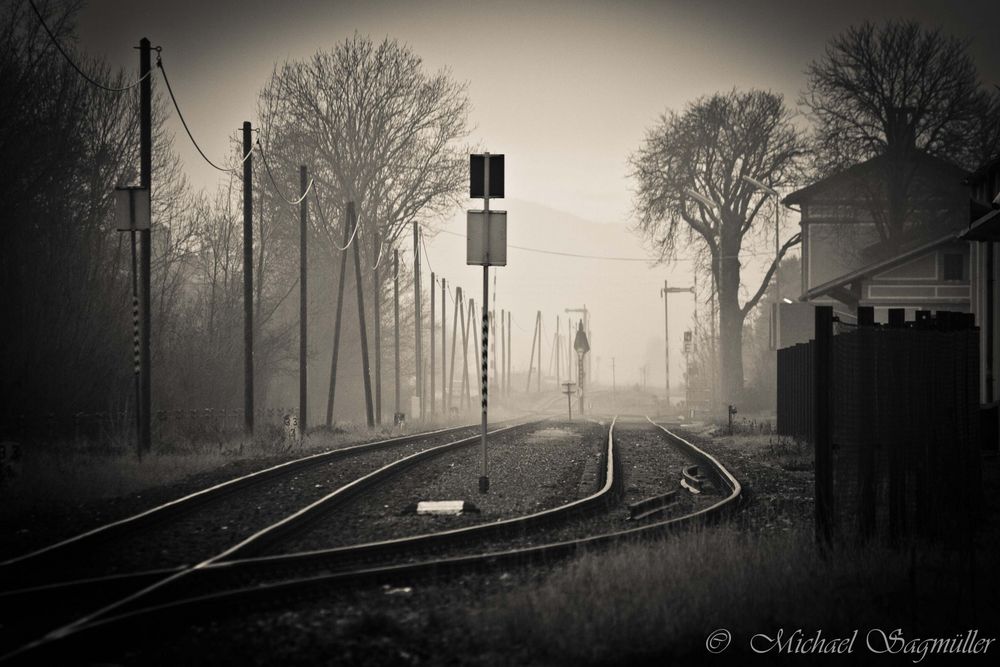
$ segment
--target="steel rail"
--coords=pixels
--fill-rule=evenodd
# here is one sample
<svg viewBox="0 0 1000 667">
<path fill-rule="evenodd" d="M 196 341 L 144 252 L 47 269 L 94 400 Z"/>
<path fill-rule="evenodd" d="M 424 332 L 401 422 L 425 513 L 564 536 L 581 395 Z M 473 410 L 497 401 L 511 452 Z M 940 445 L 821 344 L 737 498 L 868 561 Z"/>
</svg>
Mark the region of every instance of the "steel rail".
<svg viewBox="0 0 1000 667">
<path fill-rule="evenodd" d="M 480 435 L 475 435 L 425 449 L 388 464 L 349 483 L 221 552 L 192 566 L 162 571 L 166 575 L 161 578 L 146 577 L 148 573 L 132 573 L 134 580 L 145 582 L 146 578 L 154 579 L 139 590 L 130 592 L 126 595 L 50 632 L 40 639 L 30 643 L 5 656 L 0 656 L 0 660 L 12 658 L 45 642 L 71 634 L 78 628 L 92 624 L 112 612 L 128 613 L 128 609 L 141 601 L 152 598 L 169 586 L 174 585 L 195 573 L 238 553 L 250 552 L 287 537 L 304 528 L 323 514 L 342 504 L 362 491 L 399 474 L 418 462 L 475 444 L 479 441 Z M 52 594 L 57 585 L 9 592 L 6 596 L 9 602 L 20 595 L 33 593 Z M 503 433 L 535 422 L 528 421 L 492 429 L 491 434 Z M 98 578 L 85 582 L 70 582 L 63 590 L 71 589 L 73 584 L 108 583 L 108 578 Z"/>
<path fill-rule="evenodd" d="M 358 561 L 370 563 L 372 559 L 389 554 L 395 555 L 404 550 L 409 553 L 509 534 L 531 527 L 547 524 L 598 508 L 610 501 L 610 496 L 619 490 L 622 478 L 617 472 L 613 421 L 609 429 L 607 446 L 602 455 L 604 462 L 599 489 L 591 495 L 554 508 L 494 522 L 417 535 L 365 543 L 285 554 L 232 557 L 241 553 L 246 554 L 266 545 L 266 540 L 242 546 L 238 544 L 192 574 L 192 578 L 208 578 L 224 574 L 229 577 L 251 575 L 257 572 L 297 572 L 335 567 Z M 61 592 L 118 585 L 132 581 L 145 583 L 163 576 L 183 572 L 186 566 L 118 574 L 28 587 L 0 592 L 0 603 L 14 604 L 55 595 Z M 381 471 L 376 471 L 353 482 L 328 495 L 346 501 L 364 486 L 372 484 L 371 476 Z M 280 538 L 280 529 L 273 524 L 263 531 Z M 398 465 L 408 467 L 405 458 L 384 467 Z M 402 472 L 402 467 L 396 467 L 395 472 Z M 418 462 L 410 459 L 409 464 Z"/>
<path fill-rule="evenodd" d="M 440 436 L 475 427 L 475 425 L 464 425 L 349 446 L 305 456 L 222 482 L 156 506 L 131 516 L 103 525 L 41 548 L 0 562 L 0 581 L 16 574 L 12 571 L 27 563 L 33 564 L 57 555 L 61 557 L 68 550 L 89 547 L 104 540 L 111 540 L 132 532 L 138 532 L 162 520 L 179 515 L 234 492 L 274 479 L 356 454 L 405 445 L 422 439 Z"/>
<path fill-rule="evenodd" d="M 223 609 L 261 605 L 272 606 L 276 601 L 309 597 L 334 588 L 365 585 L 371 582 L 410 581 L 419 576 L 433 576 L 539 562 L 548 563 L 592 550 L 633 540 L 661 536 L 669 532 L 718 520 L 737 507 L 742 497 L 742 487 L 737 479 L 713 456 L 647 417 L 650 424 L 662 430 L 670 443 L 709 469 L 727 495 L 711 505 L 681 516 L 625 530 L 535 546 L 469 555 L 437 558 L 411 563 L 358 568 L 222 591 L 181 599 L 169 600 L 155 606 L 136 609 L 74 627 L 70 632 L 50 637 L 37 648 L 58 651 L 59 640 L 79 639 L 93 640 L 108 632 L 119 632 L 130 625 L 155 620 L 183 618 L 187 620 L 194 614 L 214 612 Z M 613 455 L 609 448 L 608 472 L 613 472 Z M 234 561 L 217 567 L 238 567 L 242 561 Z M 271 557 L 272 562 L 296 556 Z M 606 479 L 603 489 L 615 481 Z"/>
</svg>

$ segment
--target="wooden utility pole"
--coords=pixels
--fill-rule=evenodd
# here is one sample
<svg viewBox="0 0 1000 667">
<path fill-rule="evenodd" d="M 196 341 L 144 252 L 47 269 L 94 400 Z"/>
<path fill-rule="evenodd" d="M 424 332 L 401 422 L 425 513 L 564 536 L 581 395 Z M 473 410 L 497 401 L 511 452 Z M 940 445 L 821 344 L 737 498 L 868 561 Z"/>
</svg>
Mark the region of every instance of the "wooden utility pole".
<svg viewBox="0 0 1000 667">
<path fill-rule="evenodd" d="M 442 414 L 447 414 L 446 400 L 447 382 L 447 366 L 446 325 L 446 304 L 447 300 L 446 287 L 446 280 L 442 276 L 441 281 L 441 327 L 442 329 L 441 338 L 442 390 L 442 398 L 441 402 L 442 408 Z"/>
<path fill-rule="evenodd" d="M 395 382 L 394 405 L 394 423 L 401 411 L 400 400 L 400 384 L 401 380 L 400 365 L 400 327 L 399 304 L 399 268 L 398 249 L 394 249 L 394 378 Z"/>
<path fill-rule="evenodd" d="M 497 350 L 496 339 L 497 341 L 496 326 L 495 306 L 489 313 L 490 335 L 494 342 L 490 350 L 492 354 L 492 380 L 491 384 L 493 391 L 498 393 L 498 388 L 499 380 L 498 375 Z M 495 297 L 494 299 L 494 307 L 495 305 Z"/>
<path fill-rule="evenodd" d="M 541 388 L 541 382 L 542 350 L 542 328 L 541 311 L 539 310 L 536 314 L 536 325 L 538 332 L 538 372 L 536 380 L 536 391 L 540 394 Z"/>
<path fill-rule="evenodd" d="M 500 366 L 499 373 L 500 377 L 499 390 L 500 395 L 504 395 L 506 390 L 506 360 L 505 321 L 506 315 L 504 309 L 501 309 L 500 326 Z"/>
<path fill-rule="evenodd" d="M 379 267 L 381 258 L 381 249 L 379 235 L 377 227 L 377 219 L 373 219 L 372 226 L 374 230 L 373 237 L 373 250 L 375 259 L 373 265 L 373 301 L 374 323 L 375 359 L 375 370 L 374 374 L 375 384 L 375 423 L 380 425 L 382 421 L 382 399 L 381 390 L 382 386 L 381 367 L 381 287 Z"/>
<path fill-rule="evenodd" d="M 338 292 L 334 326 L 334 334 L 331 364 L 329 389 L 325 424 L 329 429 L 332 425 L 335 396 L 337 372 L 344 292 L 346 277 L 347 254 L 348 250 L 347 245 L 358 240 L 350 240 L 349 217 L 345 211 L 345 218 L 343 223 L 344 235 L 344 248 L 341 252 L 341 258 L 338 287 Z"/>
<path fill-rule="evenodd" d="M 463 308 L 461 312 L 462 324 L 462 408 L 466 409 L 472 406 L 472 387 L 469 386 L 469 329 L 471 329 L 473 320 L 472 313 L 472 299 L 469 299 L 469 310 L 465 312 L 464 308 L 465 304 L 462 304 Z M 468 311 L 468 317 L 465 316 Z"/>
<path fill-rule="evenodd" d="M 415 342 L 415 390 L 420 414 L 412 416 L 423 418 L 424 412 L 422 366 L 421 297 L 420 274 L 419 229 L 418 222 L 414 219 L 413 229 L 414 263 L 413 267 L 415 317 L 414 318 Z"/>
<path fill-rule="evenodd" d="M 242 128 L 243 150 L 246 157 L 243 163 L 243 280 L 244 302 L 244 412 L 246 433 L 252 436 L 254 429 L 254 370 L 253 347 L 253 240 L 252 217 L 253 208 L 252 199 L 252 158 L 249 154 L 252 148 L 252 131 L 250 121 L 244 121 Z"/>
<path fill-rule="evenodd" d="M 555 357 L 555 366 L 557 381 L 557 387 L 561 385 L 561 379 L 560 362 L 561 350 L 560 327 L 560 322 L 557 315 L 556 338 L 555 349 L 554 353 Z"/>
<path fill-rule="evenodd" d="M 470 344 L 471 352 L 475 355 L 477 359 L 482 356 L 481 352 L 482 348 L 481 339 L 475 335 L 473 328 L 478 320 L 476 314 L 475 300 L 470 298 L 469 305 L 469 312 Z M 470 380 L 470 404 L 471 402 L 471 378 Z"/>
<path fill-rule="evenodd" d="M 435 389 L 436 378 L 435 355 L 436 346 L 435 343 L 435 327 L 436 307 L 435 303 L 436 281 L 435 273 L 431 272 L 430 297 L 430 357 L 429 376 L 430 386 L 429 390 L 430 416 L 433 417 L 435 413 Z"/>
<path fill-rule="evenodd" d="M 367 335 L 360 257 L 360 241 L 356 240 L 354 247 L 354 259 L 360 334 L 361 339 L 362 367 L 364 385 L 367 425 L 372 428 L 375 424 L 374 418 Z M 348 205 L 348 218 L 351 224 L 352 233 L 355 230 L 357 223 L 354 201 L 350 201 Z"/>
<path fill-rule="evenodd" d="M 139 435 L 139 450 L 148 452 L 151 448 L 151 425 L 152 421 L 151 394 L 151 229 L 139 230 L 140 250 L 139 268 L 140 274 L 141 336 L 140 353 L 140 389 L 141 399 L 137 408 L 140 422 Z M 150 43 L 146 37 L 140 40 L 140 186 L 148 190 L 152 202 L 151 181 L 152 159 L 152 123 L 151 102 Z"/>
<path fill-rule="evenodd" d="M 566 348 L 567 360 L 567 379 L 572 382 L 573 378 L 573 367 L 574 369 L 573 358 L 574 354 L 572 341 L 571 341 L 573 334 L 572 320 L 568 316 L 567 321 L 567 344 Z"/>
<path fill-rule="evenodd" d="M 300 324 L 299 331 L 300 335 L 299 348 L 299 425 L 300 433 L 305 433 L 307 426 L 307 408 L 308 404 L 307 393 L 307 354 L 308 350 L 307 341 L 307 256 L 308 204 L 306 196 L 307 188 L 307 167 L 303 164 L 299 169 L 300 177 L 300 281 Z"/>
<path fill-rule="evenodd" d="M 530 392 L 530 387 L 533 369 L 534 368 L 535 350 L 537 336 L 538 332 L 537 325 L 537 319 L 536 321 L 536 325 L 533 329 L 533 334 L 531 352 L 529 363 L 529 368 L 526 386 L 526 393 Z"/>
<path fill-rule="evenodd" d="M 447 385 L 448 389 L 447 409 L 449 413 L 453 405 L 453 394 L 455 367 L 456 350 L 458 337 L 459 315 L 462 305 L 462 287 L 456 287 L 455 307 L 453 314 L 453 329 L 450 368 Z"/>
<path fill-rule="evenodd" d="M 508 380 L 507 389 L 507 395 L 510 396 L 511 384 L 511 356 L 512 358 L 511 349 L 511 314 L 508 310 L 507 327 L 507 342 L 508 346 L 507 365 L 507 376 Z"/>
</svg>

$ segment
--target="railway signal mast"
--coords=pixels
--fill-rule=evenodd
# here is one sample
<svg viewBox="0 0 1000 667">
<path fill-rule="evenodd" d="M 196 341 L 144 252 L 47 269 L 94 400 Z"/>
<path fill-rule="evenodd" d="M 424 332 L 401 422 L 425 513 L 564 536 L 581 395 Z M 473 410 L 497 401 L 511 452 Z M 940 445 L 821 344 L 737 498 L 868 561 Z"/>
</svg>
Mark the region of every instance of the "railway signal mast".
<svg viewBox="0 0 1000 667">
<path fill-rule="evenodd" d="M 467 215 L 467 265 L 481 265 L 483 270 L 482 332 L 481 355 L 481 437 L 482 457 L 481 474 L 479 478 L 479 492 L 486 493 L 489 487 L 487 450 L 489 343 L 489 266 L 506 266 L 506 211 L 489 211 L 489 201 L 491 197 L 504 198 L 504 155 L 470 154 L 470 199 L 482 198 L 484 202 L 483 210 L 468 210 Z"/>
<path fill-rule="evenodd" d="M 586 375 L 584 367 L 584 359 L 590 350 L 590 346 L 588 341 L 588 337 L 584 329 L 584 324 L 581 320 L 579 324 L 574 343 L 574 348 L 578 357 L 579 411 L 582 416 L 584 413 L 584 397 L 585 379 Z"/>
</svg>

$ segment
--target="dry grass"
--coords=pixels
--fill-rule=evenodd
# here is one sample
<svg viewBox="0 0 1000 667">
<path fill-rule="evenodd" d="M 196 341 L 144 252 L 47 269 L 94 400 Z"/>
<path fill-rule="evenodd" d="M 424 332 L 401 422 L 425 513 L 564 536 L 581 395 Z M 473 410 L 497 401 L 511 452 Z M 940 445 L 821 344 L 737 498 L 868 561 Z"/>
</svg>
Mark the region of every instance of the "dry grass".
<svg viewBox="0 0 1000 667">
<path fill-rule="evenodd" d="M 312 429 L 300 442 L 286 441 L 282 429 L 272 425 L 261 425 L 252 439 L 225 433 L 199 433 L 197 437 L 176 431 L 164 430 L 154 435 L 154 452 L 138 459 L 129 436 L 114 437 L 102 443 L 65 441 L 24 445 L 22 463 L 10 474 L 0 479 L 0 518 L 49 504 L 77 504 L 106 499 L 125 497 L 147 489 L 179 483 L 201 473 L 210 473 L 230 463 L 241 462 L 240 470 L 258 469 L 288 459 L 363 442 L 398 436 L 401 432 L 390 425 L 371 429 L 361 425 L 343 422 L 330 431 L 323 428 Z M 476 415 L 461 414 L 422 422 L 418 430 L 431 430 L 474 423 Z M 419 427 L 409 424 L 404 432 L 412 432 Z M 503 418 L 491 412 L 491 420 Z"/>
<path fill-rule="evenodd" d="M 915 574 L 920 585 L 910 589 L 910 552 L 874 547 L 839 549 L 823 555 L 809 534 L 792 532 L 754 537 L 729 526 L 678 535 L 652 543 L 627 545 L 605 553 L 590 554 L 559 568 L 540 585 L 506 594 L 485 611 L 486 621 L 498 628 L 497 646 L 517 646 L 526 653 L 556 664 L 594 664 L 657 661 L 670 657 L 708 657 L 704 649 L 706 636 L 717 628 L 726 628 L 733 633 L 733 653 L 755 633 L 800 628 L 830 635 L 867 627 L 906 627 L 930 620 L 918 616 L 923 608 L 934 609 L 940 618 L 949 618 L 949 603 L 967 610 L 968 597 L 959 601 L 955 577 L 926 574 L 939 571 L 941 559 L 948 562 L 949 554 L 919 557 Z M 944 634 L 949 628 L 938 626 L 933 631 Z"/>
<path fill-rule="evenodd" d="M 195 442 L 170 433 L 158 438 L 153 452 L 140 458 L 124 438 L 102 443 L 74 442 L 67 441 L 24 445 L 21 465 L 0 483 L 0 514 L 7 515 L 29 508 L 53 503 L 74 504 L 127 496 L 150 488 L 175 484 L 198 474 L 211 472 L 237 460 L 255 469 L 286 459 L 386 436 L 384 432 L 355 427 L 339 428 L 333 431 L 315 431 L 298 443 L 284 442 L 279 429 L 264 427 L 253 439 L 229 436 L 208 442 Z"/>
<path fill-rule="evenodd" d="M 743 434 L 727 435 L 725 430 L 716 428 L 713 432 L 709 431 L 706 435 L 713 438 L 713 446 L 724 452 L 738 452 L 743 456 L 760 463 L 777 466 L 785 470 L 812 470 L 814 465 L 814 454 L 812 446 L 808 443 L 786 436 L 770 434 Z"/>
</svg>

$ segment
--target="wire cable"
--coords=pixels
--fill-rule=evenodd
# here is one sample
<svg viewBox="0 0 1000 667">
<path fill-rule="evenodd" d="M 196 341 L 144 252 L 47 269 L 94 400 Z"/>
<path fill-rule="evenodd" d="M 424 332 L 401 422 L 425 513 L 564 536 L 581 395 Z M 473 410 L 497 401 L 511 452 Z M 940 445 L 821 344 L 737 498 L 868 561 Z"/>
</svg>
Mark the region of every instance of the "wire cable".
<svg viewBox="0 0 1000 667">
<path fill-rule="evenodd" d="M 178 103 L 170 85 L 167 74 L 163 66 L 161 57 L 158 54 L 157 61 L 157 66 L 161 71 L 169 95 L 180 120 L 189 138 L 196 149 L 203 159 L 211 166 L 220 172 L 229 173 L 234 173 L 233 169 L 221 167 L 208 158 L 195 139 L 182 113 Z M 253 151 L 254 145 L 252 144 L 249 151 L 241 158 L 240 163 L 245 163 Z"/>
<path fill-rule="evenodd" d="M 529 252 L 567 257 L 611 261 L 638 262 L 653 263 L 658 261 L 654 258 L 622 257 L 584 254 L 564 252 L 544 249 L 533 248 L 509 244 L 507 247 Z M 750 251 L 743 251 L 740 256 L 769 257 L 774 253 Z M 437 230 L 441 233 L 455 236 L 464 237 L 465 234 L 448 230 Z M 688 257 L 678 257 L 671 261 L 695 262 L 696 259 Z M 732 256 L 722 256 L 721 259 L 732 258 Z"/>
<path fill-rule="evenodd" d="M 427 264 L 428 270 L 433 273 L 433 269 L 430 263 L 429 258 L 429 253 L 428 253 L 423 231 L 424 230 L 420 229 L 419 234 L 421 246 L 423 247 L 424 252 L 423 256 Z"/>
<path fill-rule="evenodd" d="M 38 8 L 33 0 L 28 0 L 29 4 L 44 30 L 47 34 L 58 51 L 73 69 L 85 80 L 92 85 L 103 90 L 110 92 L 124 92 L 133 89 L 152 74 L 152 69 L 142 77 L 124 87 L 110 87 L 100 83 L 83 71 L 73 60 L 70 56 L 59 43 L 56 37 L 49 28 Z M 158 51 L 160 47 L 156 47 Z"/>
<path fill-rule="evenodd" d="M 313 199 L 317 205 L 317 209 L 324 225 L 326 229 L 330 229 L 330 226 L 326 217 L 323 211 L 318 192 L 318 188 L 312 188 Z M 340 247 L 336 242 L 331 239 L 332 244 L 340 251 L 346 251 L 351 245 L 357 235 L 360 225 L 356 225 L 347 243 L 344 247 Z"/>
<path fill-rule="evenodd" d="M 384 242 L 380 241 L 379 252 L 376 261 L 370 270 L 373 271 L 377 270 L 379 268 L 384 252 Z"/>
<path fill-rule="evenodd" d="M 605 256 L 583 254 L 571 253 L 518 246 L 509 243 L 507 247 L 529 252 L 577 258 L 616 261 L 639 262 L 651 263 L 656 260 L 649 258 L 640 258 Z M 466 235 L 448 230 L 438 230 L 442 233 L 463 237 Z"/>
<path fill-rule="evenodd" d="M 294 206 L 300 204 L 307 196 L 313 185 L 313 178 L 310 179 L 305 191 L 301 196 L 296 199 L 290 199 L 286 197 L 277 183 L 271 170 L 263 146 L 258 138 L 256 143 L 266 171 L 271 182 L 280 198 L 290 205 Z"/>
</svg>

